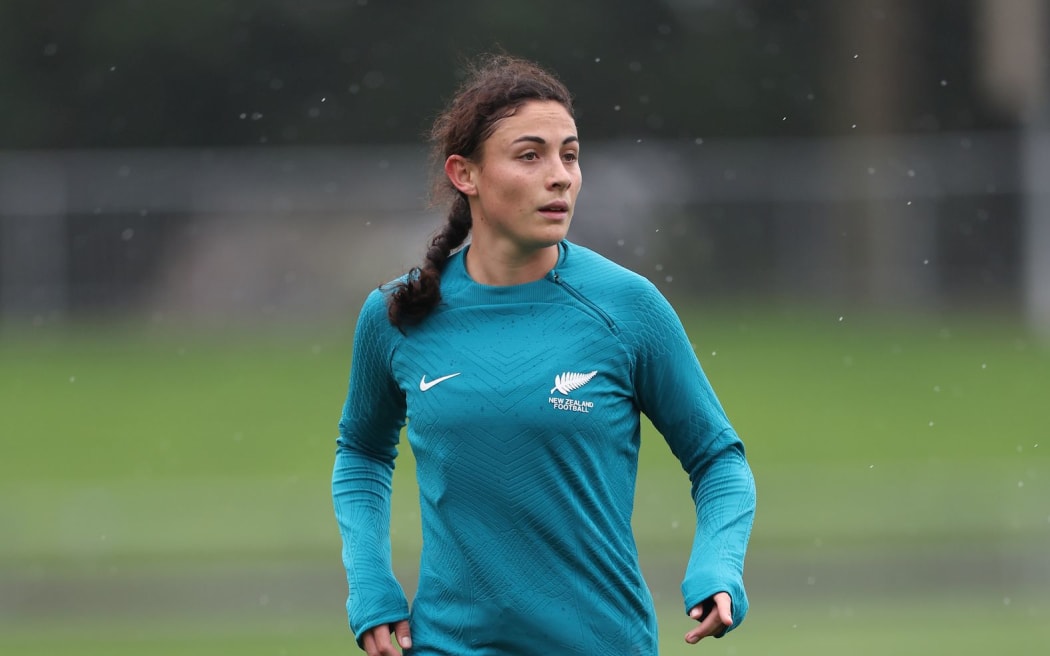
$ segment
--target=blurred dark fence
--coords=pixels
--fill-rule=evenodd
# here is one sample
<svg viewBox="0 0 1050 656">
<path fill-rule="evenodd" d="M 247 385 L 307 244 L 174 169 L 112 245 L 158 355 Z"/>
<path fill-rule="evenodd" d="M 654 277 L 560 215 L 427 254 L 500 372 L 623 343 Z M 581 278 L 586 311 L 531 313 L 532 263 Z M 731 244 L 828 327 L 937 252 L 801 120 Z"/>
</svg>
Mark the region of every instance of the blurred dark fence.
<svg viewBox="0 0 1050 656">
<path fill-rule="evenodd" d="M 654 3 L 469 3 L 475 12 L 450 12 L 439 3 L 126 2 L 112 0 L 70 4 L 48 1 L 0 3 L 0 258 L 0 319 L 21 324 L 102 315 L 310 320 L 346 313 L 366 289 L 412 267 L 442 216 L 426 204 L 427 172 L 420 134 L 455 82 L 464 55 L 498 48 L 539 60 L 559 72 L 575 93 L 584 151 L 585 189 L 571 236 L 653 279 L 670 295 L 835 302 L 904 310 L 970 309 L 1025 314 L 1038 326 L 1050 326 L 1050 68 L 1047 51 L 1050 12 L 1040 0 L 777 2 L 770 0 L 670 0 Z"/>
</svg>

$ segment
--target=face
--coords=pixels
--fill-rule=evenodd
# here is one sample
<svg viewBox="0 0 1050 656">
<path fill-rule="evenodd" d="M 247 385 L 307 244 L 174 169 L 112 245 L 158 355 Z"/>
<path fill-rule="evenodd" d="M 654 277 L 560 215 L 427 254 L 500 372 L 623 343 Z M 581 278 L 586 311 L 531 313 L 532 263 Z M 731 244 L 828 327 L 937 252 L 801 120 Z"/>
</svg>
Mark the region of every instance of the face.
<svg viewBox="0 0 1050 656">
<path fill-rule="evenodd" d="M 529 101 L 518 109 L 516 113 L 499 121 L 494 131 L 482 145 L 480 155 L 473 160 L 461 160 L 458 180 L 450 171 L 452 182 L 468 196 L 473 216 L 473 244 L 497 248 L 507 254 L 525 256 L 558 243 L 566 236 L 582 181 L 578 159 L 579 147 L 575 122 L 563 106 L 555 101 Z"/>
</svg>

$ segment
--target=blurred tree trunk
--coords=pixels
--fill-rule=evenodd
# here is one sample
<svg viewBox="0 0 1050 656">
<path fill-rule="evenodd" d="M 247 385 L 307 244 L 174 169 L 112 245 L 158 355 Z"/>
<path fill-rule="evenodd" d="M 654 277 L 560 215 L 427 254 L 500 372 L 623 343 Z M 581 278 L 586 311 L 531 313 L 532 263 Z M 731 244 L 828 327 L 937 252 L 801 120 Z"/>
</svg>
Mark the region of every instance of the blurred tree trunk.
<svg viewBox="0 0 1050 656">
<path fill-rule="evenodd" d="M 1044 0 L 982 0 L 977 23 L 982 26 L 981 78 L 985 91 L 999 109 L 1017 120 L 1021 128 L 1020 160 L 1024 178 L 1021 182 L 1023 221 L 1021 255 L 1024 261 L 1021 268 L 1026 313 L 1037 330 L 1050 334 L 1050 193 L 1045 185 L 1050 178 L 1050 65 L 1047 61 L 1046 39 L 1050 37 L 1050 13 Z"/>
<path fill-rule="evenodd" d="M 859 215 L 831 217 L 832 238 L 842 243 L 849 288 L 854 298 L 880 306 L 917 306 L 933 301 L 936 290 L 934 268 L 925 263 L 934 260 L 936 218 L 929 203 L 908 203 L 908 198 L 882 198 L 879 192 L 885 176 L 918 176 L 922 163 L 902 161 L 878 136 L 898 133 L 911 123 L 910 108 L 917 103 L 916 94 L 929 93 L 917 84 L 923 58 L 911 36 L 921 29 L 922 8 L 906 0 L 888 0 L 884 2 L 838 2 L 825 4 L 831 42 L 826 50 L 829 58 L 826 73 L 833 84 L 830 102 L 836 103 L 828 113 L 836 132 L 874 136 L 848 145 L 854 162 L 859 148 L 868 165 L 862 170 L 837 166 L 838 174 L 847 180 L 863 180 L 860 187 L 869 189 L 868 201 L 860 205 Z M 917 178 L 916 187 L 932 185 L 934 181 Z"/>
</svg>

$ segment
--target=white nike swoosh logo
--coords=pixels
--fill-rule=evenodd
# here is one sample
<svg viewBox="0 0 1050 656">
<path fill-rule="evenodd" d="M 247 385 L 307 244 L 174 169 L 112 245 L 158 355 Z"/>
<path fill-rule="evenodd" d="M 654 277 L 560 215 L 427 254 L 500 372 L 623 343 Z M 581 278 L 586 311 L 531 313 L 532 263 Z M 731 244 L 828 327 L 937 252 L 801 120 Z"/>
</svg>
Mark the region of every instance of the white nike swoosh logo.
<svg viewBox="0 0 1050 656">
<path fill-rule="evenodd" d="M 449 379 L 459 375 L 461 372 L 455 373 L 440 377 L 428 382 L 425 375 L 421 379 L 419 386 L 420 391 L 426 391 L 438 384 Z"/>
</svg>

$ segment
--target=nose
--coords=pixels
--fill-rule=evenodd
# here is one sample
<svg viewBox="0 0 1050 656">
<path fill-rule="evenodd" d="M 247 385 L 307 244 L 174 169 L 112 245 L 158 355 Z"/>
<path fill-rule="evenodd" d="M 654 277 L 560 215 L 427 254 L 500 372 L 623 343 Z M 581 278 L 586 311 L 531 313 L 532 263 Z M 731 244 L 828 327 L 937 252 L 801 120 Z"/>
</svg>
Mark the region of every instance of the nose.
<svg viewBox="0 0 1050 656">
<path fill-rule="evenodd" d="M 548 182 L 548 188 L 552 189 L 565 190 L 571 186 L 572 182 L 572 177 L 565 163 L 559 159 L 552 165 L 552 169 L 549 175 Z"/>
</svg>

